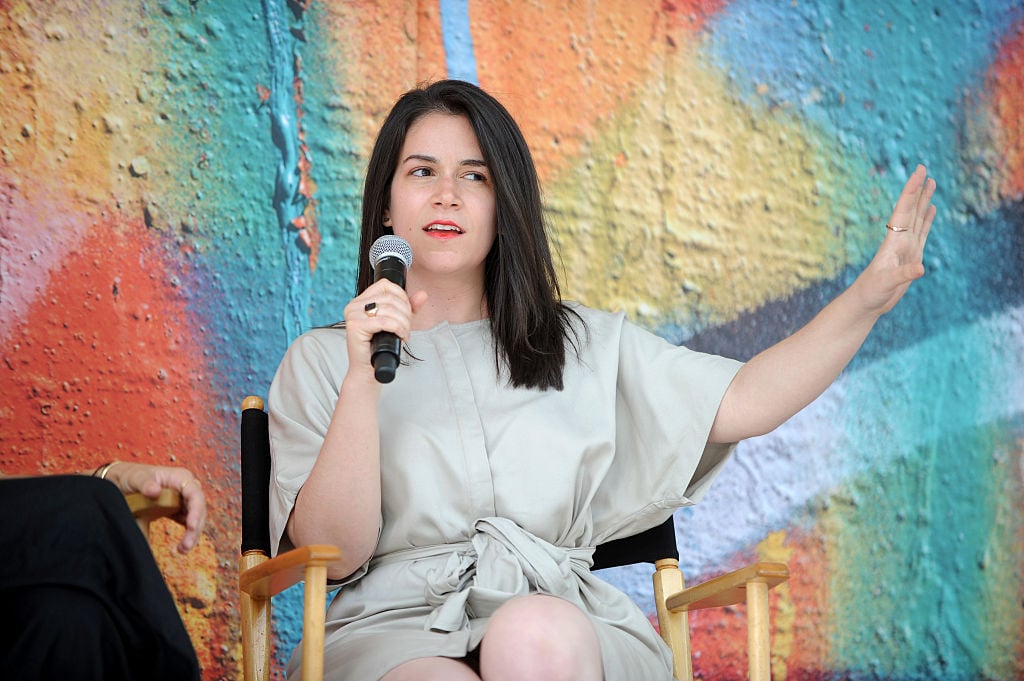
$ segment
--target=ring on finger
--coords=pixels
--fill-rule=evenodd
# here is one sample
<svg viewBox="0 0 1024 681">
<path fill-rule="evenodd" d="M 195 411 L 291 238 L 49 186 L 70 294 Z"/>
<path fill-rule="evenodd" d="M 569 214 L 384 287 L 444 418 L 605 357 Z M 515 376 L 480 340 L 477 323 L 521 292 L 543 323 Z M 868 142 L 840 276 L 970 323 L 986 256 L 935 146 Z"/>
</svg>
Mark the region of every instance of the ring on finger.
<svg viewBox="0 0 1024 681">
<path fill-rule="evenodd" d="M 378 312 L 378 308 L 376 302 L 369 302 L 364 305 L 364 311 L 368 317 L 375 317 Z"/>
<path fill-rule="evenodd" d="M 891 231 L 896 232 L 905 232 L 910 230 L 906 227 L 898 227 L 894 226 L 890 223 L 886 223 L 886 228 Z"/>
</svg>

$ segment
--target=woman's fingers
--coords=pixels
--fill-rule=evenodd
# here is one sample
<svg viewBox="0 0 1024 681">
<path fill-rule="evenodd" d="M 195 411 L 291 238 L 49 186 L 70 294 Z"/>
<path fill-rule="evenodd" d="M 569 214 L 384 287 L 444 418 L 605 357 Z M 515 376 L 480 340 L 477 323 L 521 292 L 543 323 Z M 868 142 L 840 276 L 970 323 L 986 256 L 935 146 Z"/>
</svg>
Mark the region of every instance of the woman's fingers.
<svg viewBox="0 0 1024 681">
<path fill-rule="evenodd" d="M 122 492 L 126 494 L 137 492 L 154 499 L 159 496 L 162 489 L 175 489 L 181 494 L 182 510 L 172 518 L 185 527 L 185 533 L 178 547 L 179 551 L 184 553 L 195 547 L 205 526 L 207 515 L 205 495 L 200 482 L 190 470 L 181 467 L 163 466 L 137 463 L 121 462 L 109 469 L 108 478 L 117 485 Z"/>
<path fill-rule="evenodd" d="M 182 482 L 179 488 L 181 493 L 184 507 L 184 520 L 179 520 L 185 527 L 186 531 L 178 547 L 179 552 L 185 553 L 195 547 L 205 526 L 207 514 L 205 495 L 199 482 L 195 477 L 188 473 L 187 479 Z"/>
<path fill-rule="evenodd" d="M 367 289 L 347 305 L 345 311 L 346 328 L 358 331 L 371 335 L 379 331 L 389 331 L 405 339 L 411 326 L 412 306 L 409 298 L 403 288 L 383 279 Z"/>
<path fill-rule="evenodd" d="M 934 179 L 928 177 L 926 167 L 919 164 L 905 184 L 898 198 L 890 219 L 887 225 L 892 233 L 899 234 L 909 233 L 919 235 L 930 227 L 930 221 L 934 216 L 931 201 L 936 189 L 936 184 Z"/>
</svg>

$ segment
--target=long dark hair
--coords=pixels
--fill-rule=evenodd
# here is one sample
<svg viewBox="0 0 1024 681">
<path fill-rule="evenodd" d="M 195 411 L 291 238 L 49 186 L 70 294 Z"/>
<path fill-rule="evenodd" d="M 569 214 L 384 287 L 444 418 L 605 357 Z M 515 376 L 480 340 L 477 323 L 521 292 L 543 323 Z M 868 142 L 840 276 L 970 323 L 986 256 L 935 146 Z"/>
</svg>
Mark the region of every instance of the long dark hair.
<svg viewBox="0 0 1024 681">
<path fill-rule="evenodd" d="M 407 132 L 413 123 L 424 115 L 437 112 L 468 117 L 492 176 L 495 195 L 497 236 L 485 262 L 485 294 L 495 346 L 495 360 L 498 370 L 506 366 L 512 386 L 562 390 L 567 341 L 579 354 L 579 333 L 572 323 L 575 319 L 585 331 L 580 316 L 562 302 L 546 232 L 538 177 L 528 146 L 516 122 L 501 103 L 477 86 L 459 80 L 444 80 L 406 92 L 394 105 L 378 134 L 367 170 L 363 193 L 361 235 L 357 288 L 360 293 L 374 281 L 368 252 L 375 239 L 393 231 L 382 223 L 389 204 L 391 184 Z"/>
</svg>

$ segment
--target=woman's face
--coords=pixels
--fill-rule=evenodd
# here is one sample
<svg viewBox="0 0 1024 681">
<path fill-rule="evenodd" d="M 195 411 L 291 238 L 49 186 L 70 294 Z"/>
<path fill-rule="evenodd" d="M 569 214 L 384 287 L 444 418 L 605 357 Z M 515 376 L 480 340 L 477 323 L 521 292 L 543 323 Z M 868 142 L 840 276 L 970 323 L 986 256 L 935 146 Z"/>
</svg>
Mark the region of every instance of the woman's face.
<svg viewBox="0 0 1024 681">
<path fill-rule="evenodd" d="M 483 282 L 485 260 L 495 240 L 495 199 L 492 178 L 468 118 L 464 116 L 434 112 L 419 118 L 409 129 L 403 144 L 391 186 L 389 208 L 386 212 L 385 224 L 410 243 L 414 254 L 411 276 L 429 278 L 439 275 L 469 278 L 474 285 Z"/>
</svg>

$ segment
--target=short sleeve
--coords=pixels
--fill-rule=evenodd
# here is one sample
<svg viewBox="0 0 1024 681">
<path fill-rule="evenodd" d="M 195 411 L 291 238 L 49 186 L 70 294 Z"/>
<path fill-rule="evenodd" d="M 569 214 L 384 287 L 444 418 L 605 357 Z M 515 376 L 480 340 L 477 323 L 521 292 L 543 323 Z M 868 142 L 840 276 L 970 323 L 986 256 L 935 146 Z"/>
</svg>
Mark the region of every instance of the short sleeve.
<svg viewBox="0 0 1024 681">
<path fill-rule="evenodd" d="M 623 319 L 619 336 L 616 393 L 616 431 L 615 458 L 594 500 L 595 541 L 599 542 L 630 535 L 662 522 L 677 508 L 694 503 L 703 495 L 735 445 L 709 444 L 708 438 L 724 394 L 742 363 L 725 357 L 697 352 L 675 345 Z"/>
<path fill-rule="evenodd" d="M 347 359 L 344 331 L 337 329 L 317 329 L 301 336 L 286 351 L 272 382 L 268 395 L 269 428 L 272 459 L 270 490 L 270 528 L 272 555 L 293 547 L 286 534 L 286 526 L 299 491 L 306 480 L 317 458 L 337 401 L 341 382 L 346 370 Z"/>
</svg>

